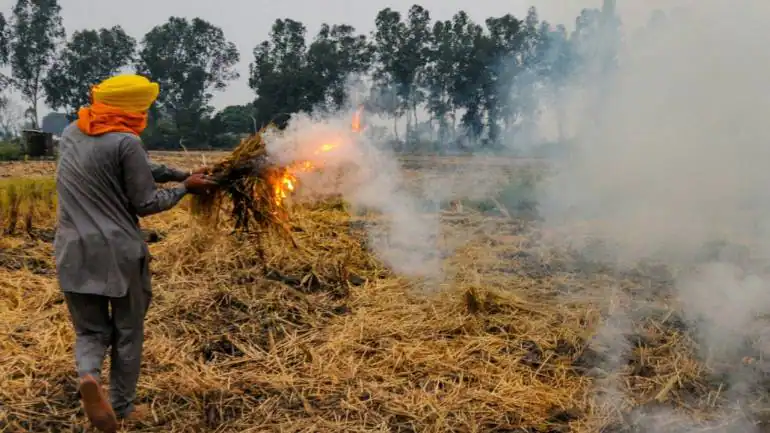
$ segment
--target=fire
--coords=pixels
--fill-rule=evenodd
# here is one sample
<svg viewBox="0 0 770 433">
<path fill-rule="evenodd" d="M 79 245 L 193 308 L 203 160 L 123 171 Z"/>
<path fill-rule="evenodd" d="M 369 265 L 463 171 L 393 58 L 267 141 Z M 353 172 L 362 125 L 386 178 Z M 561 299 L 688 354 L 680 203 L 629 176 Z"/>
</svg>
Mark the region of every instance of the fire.
<svg viewBox="0 0 770 433">
<path fill-rule="evenodd" d="M 288 166 L 281 177 L 275 181 L 273 187 L 274 193 L 274 197 L 276 205 L 281 206 L 290 193 L 295 191 L 297 183 L 297 174 L 304 172 L 309 172 L 317 168 L 311 161 L 301 161 Z M 357 132 L 362 132 L 361 121 L 361 117 L 363 110 L 363 105 L 353 115 L 351 127 L 352 131 Z M 318 155 L 329 152 L 338 147 L 342 143 L 323 143 L 313 154 Z"/>
<path fill-rule="evenodd" d="M 363 106 L 360 106 L 359 108 L 354 115 L 352 121 L 352 130 L 355 132 L 359 132 L 362 130 L 361 125 L 361 117 L 363 110 Z"/>
<path fill-rule="evenodd" d="M 287 169 L 278 181 L 274 183 L 273 187 L 275 203 L 279 206 L 282 205 L 284 199 L 287 198 L 288 194 L 294 191 L 297 180 L 296 176 L 292 172 Z"/>
<path fill-rule="evenodd" d="M 332 150 L 337 147 L 337 144 L 332 144 L 326 143 L 328 144 L 324 144 L 313 154 L 317 155 L 328 152 Z"/>
</svg>

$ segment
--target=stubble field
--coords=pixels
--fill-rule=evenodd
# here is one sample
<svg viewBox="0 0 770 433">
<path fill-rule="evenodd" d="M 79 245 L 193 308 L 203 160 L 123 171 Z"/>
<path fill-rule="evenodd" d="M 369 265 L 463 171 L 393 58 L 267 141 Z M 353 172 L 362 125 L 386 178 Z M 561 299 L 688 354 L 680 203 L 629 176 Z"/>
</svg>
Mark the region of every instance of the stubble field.
<svg viewBox="0 0 770 433">
<path fill-rule="evenodd" d="M 544 247 L 548 235 L 533 218 L 500 205 L 481 209 L 459 199 L 439 211 L 443 236 L 463 242 L 443 258 L 446 275 L 442 281 L 425 283 L 395 274 L 369 250 L 365 226 L 377 223 L 377 216 L 360 216 L 338 201 L 293 206 L 291 219 L 298 250 L 277 239 L 268 240 L 266 257 L 259 257 L 251 239 L 201 225 L 190 216 L 188 199 L 174 210 L 142 220 L 153 257 L 154 296 L 148 319 L 139 400 L 152 408 L 152 419 L 130 431 L 163 432 L 604 432 L 645 431 L 633 425 L 641 421 L 650 432 L 695 431 L 695 425 L 707 426 L 719 407 L 729 406 L 724 377 L 718 368 L 699 362 L 694 341 L 669 296 L 673 277 L 665 267 L 649 266 L 621 273 L 576 252 Z M 60 432 L 85 430 L 86 425 L 76 397 L 71 325 L 56 283 L 51 244 L 55 221 L 52 161 L 0 164 L 0 221 L 4 229 L 0 249 L 0 431 Z M 594 337 L 608 334 L 607 320 L 619 301 L 634 320 L 616 331 L 628 350 L 618 354 Z M 762 423 L 766 393 L 757 391 L 756 398 L 738 410 L 718 411 L 723 425 L 747 419 Z M 408 160 L 403 166 L 409 178 L 419 179 L 439 167 L 463 165 L 462 158 Z M 153 153 L 155 160 L 186 169 L 219 158 L 223 154 L 177 154 Z M 496 161 L 506 176 L 514 177 L 531 168 L 531 162 Z M 475 160 L 481 171 L 496 162 Z M 680 430 L 684 418 L 690 430 Z"/>
</svg>

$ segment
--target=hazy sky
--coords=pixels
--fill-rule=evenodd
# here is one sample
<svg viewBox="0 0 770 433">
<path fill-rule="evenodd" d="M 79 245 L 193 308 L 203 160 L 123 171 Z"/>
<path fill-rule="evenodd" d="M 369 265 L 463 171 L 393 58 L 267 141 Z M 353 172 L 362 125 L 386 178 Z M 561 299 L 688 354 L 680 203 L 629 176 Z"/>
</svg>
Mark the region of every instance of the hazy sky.
<svg viewBox="0 0 770 433">
<path fill-rule="evenodd" d="M 376 13 L 386 6 L 405 13 L 412 4 L 418 3 L 429 10 L 433 19 L 448 19 L 459 10 L 465 10 L 474 20 L 481 21 L 487 17 L 512 13 L 523 18 L 530 4 L 536 4 L 542 19 L 571 26 L 582 7 L 600 7 L 602 0 L 424 0 L 420 2 L 413 0 L 368 1 L 338 0 L 315 1 L 311 0 L 284 0 L 280 1 L 248 0 L 133 0 L 129 1 L 107 0 L 61 0 L 63 21 L 68 35 L 77 30 L 119 25 L 138 40 L 154 26 L 163 23 L 170 16 L 201 17 L 222 28 L 227 38 L 237 44 L 241 54 L 241 63 L 237 66 L 242 77 L 214 99 L 217 109 L 227 105 L 244 103 L 253 99 L 253 93 L 247 85 L 248 64 L 252 61 L 252 48 L 267 38 L 272 23 L 278 18 L 290 18 L 301 21 L 307 26 L 309 39 L 315 34 L 322 23 L 347 23 L 368 34 L 372 30 Z M 641 16 L 640 7 L 647 11 L 661 4 L 678 3 L 685 0 L 618 0 L 618 6 L 626 22 Z M 0 0 L 0 11 L 8 14 L 16 0 Z M 41 115 L 48 110 L 41 110 Z"/>
</svg>

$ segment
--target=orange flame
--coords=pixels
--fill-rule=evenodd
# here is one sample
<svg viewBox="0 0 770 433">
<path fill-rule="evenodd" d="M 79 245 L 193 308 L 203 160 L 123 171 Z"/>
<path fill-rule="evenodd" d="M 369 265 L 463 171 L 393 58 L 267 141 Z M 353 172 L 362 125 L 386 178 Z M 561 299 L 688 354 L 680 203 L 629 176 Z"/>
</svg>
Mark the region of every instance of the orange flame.
<svg viewBox="0 0 770 433">
<path fill-rule="evenodd" d="M 361 117 L 363 110 L 363 106 L 360 106 L 354 115 L 352 121 L 352 130 L 355 132 L 359 132 L 362 130 L 361 123 Z"/>
<path fill-rule="evenodd" d="M 294 192 L 298 183 L 297 174 L 304 172 L 310 172 L 316 168 L 311 161 L 301 161 L 286 167 L 281 177 L 273 181 L 274 198 L 276 206 L 282 206 L 284 201 L 290 193 Z M 353 117 L 351 127 L 352 131 L 357 132 L 362 132 L 361 121 L 361 117 L 363 110 L 363 106 L 360 106 Z M 338 147 L 341 143 L 323 143 L 314 153 L 314 155 L 319 155 L 330 151 Z"/>
<path fill-rule="evenodd" d="M 328 144 L 324 144 L 313 154 L 317 155 L 319 154 L 328 152 L 332 150 L 337 147 L 337 144 L 336 144 L 326 143 Z"/>
<path fill-rule="evenodd" d="M 297 179 L 295 175 L 291 172 L 287 170 L 283 174 L 280 179 L 279 179 L 274 183 L 273 187 L 275 204 L 281 207 L 283 200 L 287 198 L 288 194 L 295 190 L 295 186 Z"/>
</svg>

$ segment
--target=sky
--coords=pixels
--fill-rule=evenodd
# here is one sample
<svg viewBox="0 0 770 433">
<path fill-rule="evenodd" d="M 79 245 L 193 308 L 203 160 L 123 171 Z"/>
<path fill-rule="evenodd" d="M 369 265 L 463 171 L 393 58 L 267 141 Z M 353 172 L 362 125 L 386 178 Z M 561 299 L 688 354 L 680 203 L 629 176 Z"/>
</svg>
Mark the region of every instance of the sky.
<svg viewBox="0 0 770 433">
<path fill-rule="evenodd" d="M 413 4 L 418 3 L 430 11 L 432 19 L 448 19 L 459 10 L 464 10 L 478 23 L 490 16 L 499 16 L 508 13 L 524 18 L 529 6 L 535 2 L 542 19 L 572 27 L 575 18 L 584 7 L 601 7 L 602 0 L 422 0 L 357 1 L 349 0 L 284 0 L 280 1 L 250 0 L 224 0 L 212 1 L 190 0 L 133 0 L 129 2 L 114 0 L 60 0 L 63 22 L 68 35 L 75 31 L 119 25 L 138 40 L 155 25 L 163 24 L 171 15 L 189 18 L 200 17 L 222 28 L 226 37 L 237 45 L 242 58 L 237 68 L 242 77 L 214 98 L 213 103 L 217 109 L 234 104 L 242 104 L 253 100 L 254 94 L 247 84 L 248 66 L 253 58 L 252 51 L 256 45 L 267 38 L 273 22 L 279 18 L 289 18 L 303 22 L 308 30 L 308 38 L 312 38 L 323 23 L 352 25 L 359 31 L 367 34 L 373 30 L 375 17 L 378 11 L 388 6 L 405 14 Z M 635 22 L 656 7 L 684 2 L 688 0 L 618 0 L 618 8 L 625 22 Z M 15 0 L 0 0 L 0 11 L 9 15 Z M 48 112 L 47 108 L 41 107 L 41 117 Z"/>
</svg>

